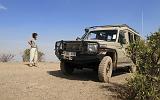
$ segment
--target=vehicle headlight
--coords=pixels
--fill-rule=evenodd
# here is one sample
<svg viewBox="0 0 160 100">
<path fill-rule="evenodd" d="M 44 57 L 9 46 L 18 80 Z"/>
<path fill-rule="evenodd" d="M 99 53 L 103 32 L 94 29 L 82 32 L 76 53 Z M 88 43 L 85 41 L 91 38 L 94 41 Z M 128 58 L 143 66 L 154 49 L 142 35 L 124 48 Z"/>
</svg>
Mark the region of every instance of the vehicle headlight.
<svg viewBox="0 0 160 100">
<path fill-rule="evenodd" d="M 97 50 L 98 44 L 94 43 L 88 43 L 88 48 L 87 46 L 88 52 L 97 52 Z"/>
</svg>

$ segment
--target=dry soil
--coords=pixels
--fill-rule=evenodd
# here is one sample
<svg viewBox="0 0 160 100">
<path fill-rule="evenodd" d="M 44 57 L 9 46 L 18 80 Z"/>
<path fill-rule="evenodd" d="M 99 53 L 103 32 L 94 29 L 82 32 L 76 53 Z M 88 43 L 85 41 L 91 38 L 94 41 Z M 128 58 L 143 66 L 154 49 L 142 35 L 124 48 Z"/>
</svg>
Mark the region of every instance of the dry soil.
<svg viewBox="0 0 160 100">
<path fill-rule="evenodd" d="M 73 74 L 72 76 L 66 76 L 62 74 L 59 68 L 59 63 L 40 63 L 38 67 L 28 67 L 26 63 L 0 63 L 0 100 L 119 100 L 121 99 L 117 97 L 117 94 L 112 91 L 109 90 L 108 87 L 114 87 L 116 84 L 117 86 L 125 83 L 126 82 L 125 78 L 129 78 L 130 74 L 129 73 L 124 71 L 125 70 L 120 70 L 113 73 L 113 77 L 110 79 L 110 83 L 103 83 L 99 82 L 97 76 L 96 72 L 87 69 L 83 70 L 76 70 Z"/>
</svg>

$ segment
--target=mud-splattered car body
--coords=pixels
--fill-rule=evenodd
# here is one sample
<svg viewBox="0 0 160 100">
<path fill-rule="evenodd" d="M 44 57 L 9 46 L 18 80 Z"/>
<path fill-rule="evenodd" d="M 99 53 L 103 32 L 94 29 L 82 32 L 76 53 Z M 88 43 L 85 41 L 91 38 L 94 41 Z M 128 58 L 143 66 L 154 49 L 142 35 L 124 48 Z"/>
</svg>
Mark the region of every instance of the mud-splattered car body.
<svg viewBox="0 0 160 100">
<path fill-rule="evenodd" d="M 118 67 L 133 66 L 133 65 L 132 61 L 128 58 L 126 50 L 127 46 L 131 43 L 139 39 L 140 38 L 139 33 L 138 33 L 127 25 L 123 24 L 124 25 L 112 25 L 100 26 L 96 26 L 90 27 L 85 29 L 85 34 L 81 37 L 83 38 L 77 38 L 77 40 L 73 41 L 68 41 L 60 40 L 62 41 L 57 41 L 55 45 L 55 54 L 59 59 L 61 62 L 61 71 L 67 74 L 71 74 L 72 73 L 74 68 L 80 68 L 78 69 L 87 68 L 91 68 L 99 71 L 99 75 L 100 74 L 103 74 L 98 70 L 100 70 L 100 65 L 103 66 L 102 70 L 107 70 L 108 68 L 108 64 L 104 65 L 107 61 L 111 62 L 111 71 L 117 68 Z M 105 75 L 109 72 L 105 71 Z M 99 79 L 102 81 L 106 81 L 103 78 L 103 80 Z M 72 69 L 71 71 L 68 69 Z M 105 60 L 102 59 L 106 58 L 105 59 Z M 111 76 L 111 75 L 112 74 L 108 75 Z"/>
</svg>

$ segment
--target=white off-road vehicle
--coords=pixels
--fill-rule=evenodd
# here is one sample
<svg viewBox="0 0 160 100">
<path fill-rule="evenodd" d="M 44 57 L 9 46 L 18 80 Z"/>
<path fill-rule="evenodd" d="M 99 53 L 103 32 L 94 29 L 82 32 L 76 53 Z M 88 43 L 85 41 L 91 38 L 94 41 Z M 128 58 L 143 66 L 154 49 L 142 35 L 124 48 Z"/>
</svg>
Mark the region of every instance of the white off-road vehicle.
<svg viewBox="0 0 160 100">
<path fill-rule="evenodd" d="M 127 55 L 126 49 L 129 44 L 132 43 L 137 40 L 140 39 L 140 35 L 136 31 L 125 24 L 121 25 L 115 25 L 97 26 L 89 27 L 85 29 L 85 34 L 80 38 L 78 38 L 74 41 L 68 41 L 60 40 L 62 41 L 57 41 L 55 45 L 55 54 L 59 59 L 61 61 L 60 66 L 61 70 L 64 74 L 69 75 L 73 72 L 75 68 L 80 69 L 87 68 L 91 68 L 98 71 L 98 76 L 100 81 L 104 82 L 108 82 L 110 77 L 112 76 L 112 71 L 119 67 L 130 67 L 130 68 L 133 73 L 136 69 L 136 68 L 132 61 Z"/>
</svg>

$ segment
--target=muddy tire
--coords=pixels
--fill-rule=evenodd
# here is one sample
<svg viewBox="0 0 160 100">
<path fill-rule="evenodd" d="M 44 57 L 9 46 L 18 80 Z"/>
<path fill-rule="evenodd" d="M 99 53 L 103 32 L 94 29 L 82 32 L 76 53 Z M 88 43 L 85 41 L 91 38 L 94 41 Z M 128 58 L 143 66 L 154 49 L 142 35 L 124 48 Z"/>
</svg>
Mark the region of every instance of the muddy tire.
<svg viewBox="0 0 160 100">
<path fill-rule="evenodd" d="M 104 82 L 109 82 L 109 79 L 112 75 L 112 71 L 113 67 L 112 64 L 112 60 L 110 56 L 105 56 L 102 60 L 99 65 L 98 74 L 99 81 Z"/>
<path fill-rule="evenodd" d="M 137 65 L 132 65 L 131 67 L 130 65 L 129 72 L 131 73 L 135 73 L 137 69 L 136 66 Z"/>
<path fill-rule="evenodd" d="M 67 75 L 71 75 L 73 73 L 74 69 L 74 68 L 69 62 L 61 61 L 60 66 L 60 68 L 63 74 Z"/>
</svg>

